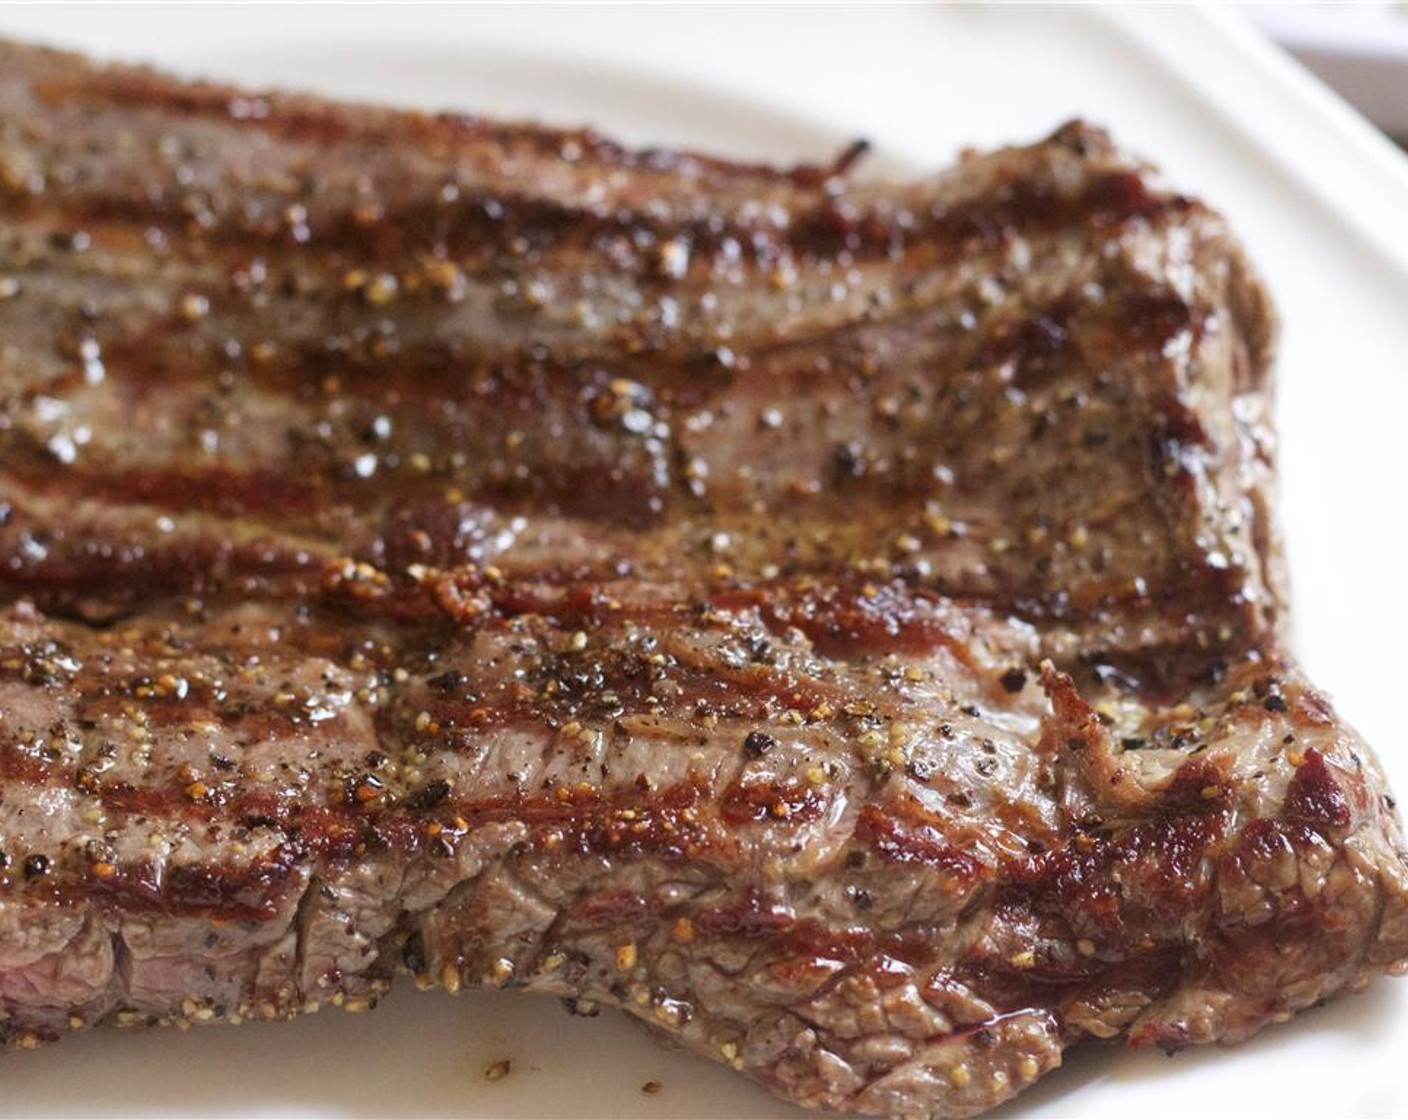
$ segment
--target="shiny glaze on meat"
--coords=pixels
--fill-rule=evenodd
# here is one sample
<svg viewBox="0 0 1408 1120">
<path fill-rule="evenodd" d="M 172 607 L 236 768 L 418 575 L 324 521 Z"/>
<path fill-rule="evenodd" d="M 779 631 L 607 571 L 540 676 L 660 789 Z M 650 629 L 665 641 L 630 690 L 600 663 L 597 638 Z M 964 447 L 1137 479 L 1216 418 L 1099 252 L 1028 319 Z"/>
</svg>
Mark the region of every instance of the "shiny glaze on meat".
<svg viewBox="0 0 1408 1120">
<path fill-rule="evenodd" d="M 969 1116 L 1028 1086 L 1084 1036 L 1167 1046 L 1236 1039 L 1408 960 L 1408 885 L 1400 830 L 1377 763 L 1284 652 L 1267 376 L 1275 323 L 1264 292 L 1220 218 L 1079 122 L 1034 145 L 965 156 L 954 170 L 913 184 L 857 185 L 840 162 L 783 171 L 670 152 L 630 152 L 594 134 L 247 94 L 0 44 L 0 877 L 0 1039 L 24 1047 L 88 1026 L 285 1017 L 326 1003 L 364 1010 L 401 974 L 424 986 L 524 986 L 586 1009 L 607 1002 L 802 1104 L 891 1116 Z"/>
</svg>

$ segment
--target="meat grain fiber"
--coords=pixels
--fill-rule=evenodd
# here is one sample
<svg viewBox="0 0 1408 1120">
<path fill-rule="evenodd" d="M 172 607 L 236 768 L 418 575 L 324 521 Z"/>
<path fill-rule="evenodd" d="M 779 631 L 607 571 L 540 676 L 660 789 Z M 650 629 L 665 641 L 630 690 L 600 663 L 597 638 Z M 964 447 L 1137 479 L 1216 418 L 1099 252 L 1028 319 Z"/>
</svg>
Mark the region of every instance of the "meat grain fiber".
<svg viewBox="0 0 1408 1120">
<path fill-rule="evenodd" d="M 23 1048 L 90 1026 L 282 1018 L 326 1004 L 366 1009 L 400 976 L 424 987 L 506 986 L 622 1008 L 656 1031 L 805 1105 L 894 1117 L 966 1117 L 1029 1087 L 1085 1037 L 1168 1047 L 1237 1039 L 1408 962 L 1408 868 L 1392 800 L 1374 757 L 1285 652 L 1268 379 L 1274 324 L 1265 293 L 1222 219 L 1080 122 L 912 184 L 858 185 L 835 166 L 777 170 L 672 152 L 631 152 L 593 133 L 370 109 L 196 83 L 0 44 L 0 1041 Z"/>
</svg>

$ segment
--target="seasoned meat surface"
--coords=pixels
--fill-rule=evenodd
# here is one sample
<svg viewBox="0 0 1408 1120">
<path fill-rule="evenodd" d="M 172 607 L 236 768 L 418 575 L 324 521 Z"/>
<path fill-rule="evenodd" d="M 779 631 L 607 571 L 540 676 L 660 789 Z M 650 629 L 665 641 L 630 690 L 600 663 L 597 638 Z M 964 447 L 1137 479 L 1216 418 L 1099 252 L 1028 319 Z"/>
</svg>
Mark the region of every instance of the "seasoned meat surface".
<svg viewBox="0 0 1408 1120">
<path fill-rule="evenodd" d="M 632 152 L 594 134 L 247 93 L 0 43 L 0 1041 L 23 1048 L 90 1026 L 280 1018 L 328 1004 L 364 1010 L 400 976 L 426 987 L 511 986 L 625 1010 L 662 1034 L 805 1105 L 892 1117 L 966 1117 L 1029 1086 L 1084 1037 L 1166 1046 L 1233 1040 L 1408 963 L 1408 867 L 1393 802 L 1373 755 L 1287 654 L 1268 381 L 1275 322 L 1264 291 L 1221 217 L 1079 122 L 1034 145 L 964 156 L 954 169 L 912 184 L 857 184 L 838 163 L 780 171 L 677 152 Z"/>
</svg>

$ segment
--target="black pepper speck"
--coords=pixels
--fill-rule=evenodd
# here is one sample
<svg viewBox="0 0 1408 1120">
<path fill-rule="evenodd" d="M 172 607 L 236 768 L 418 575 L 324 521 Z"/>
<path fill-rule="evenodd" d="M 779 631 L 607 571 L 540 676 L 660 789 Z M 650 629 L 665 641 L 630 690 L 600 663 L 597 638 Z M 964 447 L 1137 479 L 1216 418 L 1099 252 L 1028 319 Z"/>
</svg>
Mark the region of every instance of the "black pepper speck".
<svg viewBox="0 0 1408 1120">
<path fill-rule="evenodd" d="M 1026 685 L 1027 679 L 1025 672 L 1018 668 L 1012 668 L 1003 673 L 1000 679 L 1000 684 L 1007 693 L 1014 694 L 1021 692 Z"/>
</svg>

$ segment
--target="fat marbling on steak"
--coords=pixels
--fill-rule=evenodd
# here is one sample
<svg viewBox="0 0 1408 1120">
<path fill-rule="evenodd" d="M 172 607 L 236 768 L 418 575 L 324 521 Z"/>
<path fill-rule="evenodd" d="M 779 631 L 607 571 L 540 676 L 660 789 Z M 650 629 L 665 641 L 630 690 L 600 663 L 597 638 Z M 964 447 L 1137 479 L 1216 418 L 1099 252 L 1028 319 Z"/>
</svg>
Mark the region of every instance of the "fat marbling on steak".
<svg viewBox="0 0 1408 1120">
<path fill-rule="evenodd" d="M 1285 653 L 1269 420 L 1272 311 L 1225 222 L 1082 123 L 912 184 L 856 184 L 841 165 L 778 170 L 671 152 L 626 150 L 594 134 L 257 95 L 5 44 L 0 69 L 0 1040 L 25 1047 L 89 1026 L 279 1018 L 327 1004 L 362 1010 L 406 973 L 424 987 L 507 986 L 623 1008 L 658 1032 L 805 1105 L 896 1117 L 964 1117 L 1028 1087 L 1084 1037 L 1166 1046 L 1235 1040 L 1408 961 L 1408 868 L 1393 803 L 1373 756 Z"/>
</svg>

